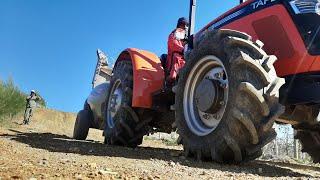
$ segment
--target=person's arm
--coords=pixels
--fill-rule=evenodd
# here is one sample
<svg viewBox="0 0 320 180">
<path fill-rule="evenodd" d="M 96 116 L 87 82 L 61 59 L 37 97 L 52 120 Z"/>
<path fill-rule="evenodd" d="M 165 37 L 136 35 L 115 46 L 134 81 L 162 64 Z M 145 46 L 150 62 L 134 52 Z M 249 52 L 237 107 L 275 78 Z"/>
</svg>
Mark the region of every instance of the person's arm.
<svg viewBox="0 0 320 180">
<path fill-rule="evenodd" d="M 41 98 L 37 95 L 35 95 L 31 98 L 36 101 L 41 100 Z"/>
<path fill-rule="evenodd" d="M 38 96 L 36 95 L 34 95 L 29 98 L 32 100 L 37 100 L 38 98 Z"/>
</svg>

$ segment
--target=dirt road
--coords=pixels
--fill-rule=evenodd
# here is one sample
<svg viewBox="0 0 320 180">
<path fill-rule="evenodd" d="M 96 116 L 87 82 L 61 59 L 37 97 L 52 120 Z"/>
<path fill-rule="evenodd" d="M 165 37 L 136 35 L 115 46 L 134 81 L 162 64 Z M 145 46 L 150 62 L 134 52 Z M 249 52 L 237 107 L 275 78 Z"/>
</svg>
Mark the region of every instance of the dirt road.
<svg viewBox="0 0 320 180">
<path fill-rule="evenodd" d="M 53 115 L 46 111 L 40 111 L 37 118 L 49 118 L 50 120 L 34 120 L 30 126 L 22 126 L 18 125 L 8 128 L 0 127 L 0 179 L 267 179 L 271 178 L 284 179 L 320 179 L 320 168 L 315 166 L 309 166 L 261 161 L 256 161 L 245 164 L 237 165 L 220 165 L 215 163 L 199 162 L 192 159 L 186 159 L 183 155 L 182 148 L 178 146 L 167 146 L 160 141 L 150 140 L 145 140 L 142 146 L 135 149 L 105 146 L 102 142 L 101 131 L 91 131 L 89 140 L 85 141 L 76 141 L 70 138 L 72 130 L 72 123 L 73 115 L 65 114 L 61 116 L 56 116 L 62 120 L 52 119 Z"/>
</svg>

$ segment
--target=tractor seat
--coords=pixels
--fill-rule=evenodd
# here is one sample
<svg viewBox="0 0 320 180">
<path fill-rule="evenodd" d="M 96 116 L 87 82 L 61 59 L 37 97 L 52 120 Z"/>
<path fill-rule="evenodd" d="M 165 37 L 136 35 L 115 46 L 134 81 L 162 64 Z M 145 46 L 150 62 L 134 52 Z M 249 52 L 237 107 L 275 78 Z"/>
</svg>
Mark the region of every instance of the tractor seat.
<svg viewBox="0 0 320 180">
<path fill-rule="evenodd" d="M 161 62 L 161 63 L 164 69 L 165 70 L 166 70 L 167 56 L 167 54 L 163 54 L 159 57 Z"/>
</svg>

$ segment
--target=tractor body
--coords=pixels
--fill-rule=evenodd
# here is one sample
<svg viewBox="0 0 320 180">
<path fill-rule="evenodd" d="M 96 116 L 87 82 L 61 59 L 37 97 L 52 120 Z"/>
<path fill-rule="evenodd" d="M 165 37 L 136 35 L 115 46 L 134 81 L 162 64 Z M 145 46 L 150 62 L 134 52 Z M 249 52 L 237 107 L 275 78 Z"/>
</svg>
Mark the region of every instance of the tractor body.
<svg viewBox="0 0 320 180">
<path fill-rule="evenodd" d="M 184 53 L 186 64 L 181 71 L 174 87 L 166 87 L 163 60 L 151 52 L 132 48 L 128 48 L 121 53 L 116 61 L 104 105 L 104 132 L 106 144 L 134 147 L 142 143 L 143 135 L 155 132 L 171 132 L 176 130 L 180 137 L 177 142 L 183 145 L 186 156 L 192 156 L 198 159 L 208 159 L 218 162 L 241 162 L 255 159 L 261 155 L 263 147 L 275 138 L 276 134 L 272 126 L 276 122 L 292 124 L 298 132 L 297 138 L 301 140 L 306 151 L 311 155 L 315 162 L 320 162 L 319 152 L 320 126 L 316 119 L 319 112 L 320 94 L 320 16 L 320 0 L 249 0 L 230 10 L 207 25 L 198 32 L 194 34 L 196 0 L 190 0 L 190 25 L 188 45 Z"/>
<path fill-rule="evenodd" d="M 320 74 L 320 15 L 316 13 L 316 8 L 318 1 L 313 1 L 313 10 L 309 6 L 305 7 L 302 5 L 291 3 L 294 1 L 286 0 L 249 0 L 234 8 L 210 23 L 200 31 L 194 35 L 194 41 L 198 41 L 208 31 L 216 29 L 230 29 L 235 30 L 249 34 L 253 39 L 262 41 L 264 44 L 263 48 L 268 54 L 272 54 L 278 57 L 278 61 L 275 64 L 277 75 L 286 79 L 286 83 L 281 90 L 281 100 L 283 104 L 295 105 L 296 104 L 319 104 L 320 102 L 320 86 L 319 82 Z M 134 64 L 135 81 L 133 91 L 133 107 L 152 108 L 152 95 L 163 88 L 164 74 L 159 58 L 150 52 L 134 49 L 126 49 L 119 57 L 117 62 L 126 59 L 132 60 Z M 305 8 L 310 8 L 308 12 L 304 12 Z M 150 81 L 146 81 L 142 77 L 144 77 Z M 140 71 L 141 67 L 145 70 Z"/>
</svg>

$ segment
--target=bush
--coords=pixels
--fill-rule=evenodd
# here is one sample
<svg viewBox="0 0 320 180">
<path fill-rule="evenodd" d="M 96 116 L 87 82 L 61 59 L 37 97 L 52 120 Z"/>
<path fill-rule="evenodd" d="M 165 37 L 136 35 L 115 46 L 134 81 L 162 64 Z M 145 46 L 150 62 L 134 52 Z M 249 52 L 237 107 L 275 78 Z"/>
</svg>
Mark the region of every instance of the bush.
<svg viewBox="0 0 320 180">
<path fill-rule="evenodd" d="M 25 109 L 26 101 L 26 94 L 25 94 L 18 89 L 14 84 L 11 78 L 6 82 L 4 82 L 0 80 L 0 119 L 2 119 L 5 117 L 10 116 L 14 116 Z"/>
</svg>

